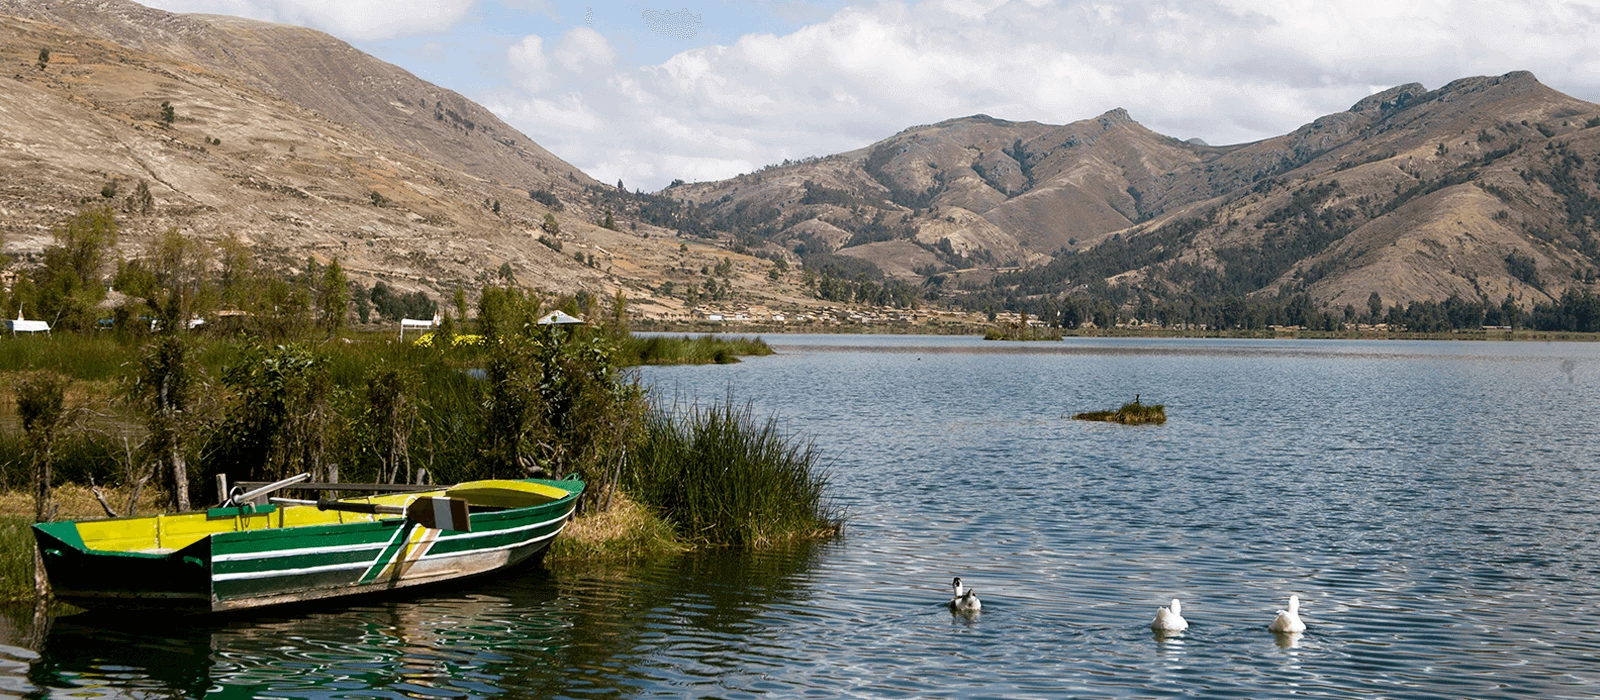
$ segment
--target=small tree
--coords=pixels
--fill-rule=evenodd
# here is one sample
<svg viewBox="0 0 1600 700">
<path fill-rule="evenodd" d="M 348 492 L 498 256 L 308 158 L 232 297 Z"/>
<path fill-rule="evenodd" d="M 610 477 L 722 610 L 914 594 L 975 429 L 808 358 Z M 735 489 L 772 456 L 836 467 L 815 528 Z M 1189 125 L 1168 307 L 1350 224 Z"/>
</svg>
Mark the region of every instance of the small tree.
<svg viewBox="0 0 1600 700">
<path fill-rule="evenodd" d="M 47 66 L 50 60 L 51 53 L 49 48 L 41 48 L 38 57 L 38 66 L 40 70 L 44 70 Z"/>
<path fill-rule="evenodd" d="M 180 513 L 190 509 L 187 459 L 185 414 L 191 395 L 191 375 L 189 349 L 180 336 L 183 324 L 170 324 L 163 328 L 162 336 L 151 344 L 144 357 L 134 387 L 134 395 L 143 410 L 146 425 L 149 431 L 145 449 L 161 467 L 158 471 L 166 482 L 173 496 L 173 504 Z"/>
<path fill-rule="evenodd" d="M 160 105 L 159 121 L 165 126 L 171 126 L 176 120 L 175 109 L 170 102 L 164 101 Z"/>
<path fill-rule="evenodd" d="M 372 444 L 379 461 L 379 473 L 376 480 L 380 483 L 397 483 L 403 479 L 408 480 L 412 474 L 409 444 L 419 418 L 418 407 L 414 398 L 416 379 L 409 371 L 389 366 L 384 366 L 376 369 L 369 378 L 367 385 L 367 424 L 372 431 Z"/>
<path fill-rule="evenodd" d="M 52 499 L 52 470 L 55 444 L 60 430 L 65 422 L 64 397 L 67 379 L 53 372 L 36 372 L 22 377 L 15 386 L 18 417 L 23 429 L 32 470 L 31 478 L 34 494 L 34 522 L 47 522 L 54 518 L 56 507 Z M 36 548 L 34 557 L 36 590 L 42 598 L 49 588 L 40 552 Z"/>
<path fill-rule="evenodd" d="M 546 232 L 552 235 L 559 235 L 560 231 L 560 227 L 558 222 L 552 213 L 546 213 L 541 228 Z"/>
<path fill-rule="evenodd" d="M 318 325 L 332 336 L 336 336 L 347 324 L 350 295 L 349 282 L 337 258 L 334 258 L 324 271 L 321 279 L 315 290 L 316 296 L 315 300 L 319 315 Z"/>
<path fill-rule="evenodd" d="M 613 213 L 610 209 L 606 209 L 604 213 L 604 218 L 601 225 L 604 228 L 612 230 L 616 230 L 616 226 Z"/>
<path fill-rule="evenodd" d="M 92 322 L 89 317 L 94 305 L 104 298 L 105 290 L 101 275 L 111 249 L 117 242 L 118 229 L 112 209 L 101 207 L 87 209 L 70 218 L 53 231 L 54 244 L 44 249 L 44 265 L 34 273 L 38 291 L 39 312 L 41 316 L 58 318 L 69 327 L 83 327 Z"/>
<path fill-rule="evenodd" d="M 134 191 L 124 200 L 123 209 L 124 213 L 147 215 L 152 212 L 154 203 L 153 197 L 146 181 L 140 180 Z"/>
<path fill-rule="evenodd" d="M 463 288 L 458 287 L 454 290 L 453 299 L 458 321 L 459 320 L 464 324 L 468 317 L 469 307 L 467 294 Z"/>
</svg>

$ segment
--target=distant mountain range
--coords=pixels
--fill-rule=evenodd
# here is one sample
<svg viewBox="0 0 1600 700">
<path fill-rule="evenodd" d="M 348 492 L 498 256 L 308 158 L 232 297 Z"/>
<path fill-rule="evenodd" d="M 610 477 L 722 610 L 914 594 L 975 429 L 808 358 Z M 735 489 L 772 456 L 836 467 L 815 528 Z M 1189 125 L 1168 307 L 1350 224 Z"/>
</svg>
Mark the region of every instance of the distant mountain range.
<svg viewBox="0 0 1600 700">
<path fill-rule="evenodd" d="M 119 208 L 128 251 L 171 226 L 209 238 L 238 237 L 276 266 L 338 256 L 355 275 L 440 295 L 509 272 L 522 283 L 559 291 L 627 289 L 651 313 L 677 313 L 709 299 L 797 307 L 840 301 L 901 304 L 939 299 L 971 309 L 1038 309 L 1078 301 L 1149 317 L 1158 308 L 1283 299 L 1325 310 L 1446 298 L 1528 307 L 1592 285 L 1600 265 L 1600 107 L 1549 89 L 1526 72 L 1458 80 L 1431 92 L 1416 83 L 1388 89 L 1277 138 L 1221 148 L 1152 133 L 1120 109 L 1065 125 L 1007 121 L 980 115 L 911 128 L 857 151 L 777 165 L 724 181 L 675 185 L 655 194 L 629 193 L 595 181 L 474 103 L 317 31 L 228 17 L 166 13 L 123 0 L 0 0 L 0 133 L 0 228 L 7 250 L 25 262 L 48 242 L 49 228 L 80 207 L 103 204 Z M 152 196 L 148 207 L 128 199 L 142 181 Z"/>
<path fill-rule="evenodd" d="M 1600 107 L 1551 90 L 1524 71 L 1459 80 L 1431 92 L 1416 83 L 1388 89 L 1277 138 L 1218 148 L 1152 133 L 1120 110 L 1061 126 L 1000 120 L 980 115 L 910 129 L 857 151 L 773 167 L 725 181 L 673 187 L 670 194 L 698 203 L 713 224 L 756 244 L 857 259 L 908 282 L 941 281 L 950 295 L 1001 303 L 1116 287 L 1130 306 L 1139 295 L 1157 299 L 1273 296 L 1298 292 L 1336 307 L 1365 306 L 1374 292 L 1387 302 L 1449 298 L 1548 301 L 1570 286 L 1592 284 L 1600 259 L 1596 171 L 1600 163 Z M 841 275 L 861 268 L 840 262 Z"/>
</svg>

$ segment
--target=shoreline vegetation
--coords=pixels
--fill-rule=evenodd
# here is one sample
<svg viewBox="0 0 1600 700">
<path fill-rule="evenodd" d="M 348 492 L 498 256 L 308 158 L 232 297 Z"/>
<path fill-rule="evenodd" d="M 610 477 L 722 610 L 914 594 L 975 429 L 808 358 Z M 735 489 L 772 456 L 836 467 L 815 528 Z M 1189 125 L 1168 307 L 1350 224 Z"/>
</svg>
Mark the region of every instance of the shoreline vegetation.
<svg viewBox="0 0 1600 700">
<path fill-rule="evenodd" d="M 587 483 L 572 530 L 549 555 L 549 563 L 658 557 L 702 547 L 757 547 L 838 533 L 838 517 L 822 494 L 829 482 L 811 452 L 743 413 L 664 405 L 641 385 L 634 365 L 727 362 L 773 352 L 761 339 L 714 337 L 635 337 L 628 330 L 628 298 L 547 295 L 518 286 L 508 267 L 470 296 L 461 288 L 443 306 L 421 294 L 377 293 L 347 280 L 336 259 L 286 270 L 256 266 L 247 253 L 225 245 L 220 263 L 196 240 L 171 231 L 135 260 L 109 259 L 116 228 L 110 216 L 78 217 L 58 230 L 43 264 L 0 293 L 0 311 L 53 320 L 51 333 L 0 338 L 0 600 L 47 601 L 29 525 L 33 522 L 192 511 L 221 501 L 216 480 L 267 482 L 306 472 L 317 482 L 447 485 L 476 479 L 581 476 Z M 395 324 L 401 318 L 438 318 L 427 340 L 397 337 Z M 748 484 L 776 490 L 766 496 L 810 511 L 752 509 Z M 730 518 L 707 524 L 705 504 L 738 504 Z M 557 310 L 584 320 L 580 325 L 541 325 L 536 321 Z M 679 498 L 664 483 L 696 490 L 692 503 Z M 106 267 L 117 270 L 109 285 L 120 295 L 107 299 Z M 370 322 L 374 312 L 391 323 L 383 329 Z M 718 476 L 731 469 L 742 476 L 738 482 Z"/>
<path fill-rule="evenodd" d="M 1195 330 L 1163 328 L 1087 328 L 1065 329 L 1050 327 L 1049 331 L 1059 331 L 1061 338 L 1129 338 L 1367 340 L 1549 341 L 1600 342 L 1600 333 L 1558 331 L 1487 329 L 1431 332 L 1389 331 L 1328 331 L 1299 329 Z M 632 330 L 644 332 L 729 335 L 835 334 L 848 335 L 941 335 L 988 336 L 993 332 L 1004 333 L 999 326 L 981 323 L 922 325 L 835 323 L 786 323 L 676 322 L 645 321 L 630 323 Z"/>
<path fill-rule="evenodd" d="M 1019 324 L 1006 324 L 1001 326 L 989 328 L 984 334 L 984 339 L 991 341 L 1058 341 L 1063 340 L 1063 333 L 1061 328 L 1038 327 Z"/>
<path fill-rule="evenodd" d="M 1107 410 L 1078 413 L 1071 416 L 1075 420 L 1111 422 L 1128 425 L 1151 424 L 1163 424 L 1167 421 L 1163 404 L 1142 404 L 1136 395 L 1135 401 L 1124 404 L 1116 410 Z"/>
<path fill-rule="evenodd" d="M 728 405 L 658 407 L 626 366 L 674 364 L 725 364 L 774 352 L 758 338 L 638 337 L 603 327 L 530 331 L 538 337 L 503 338 L 493 347 L 399 343 L 391 333 L 347 333 L 336 341 L 302 341 L 266 348 L 251 338 L 192 336 L 182 340 L 193 380 L 221 393 L 216 404 L 193 407 L 197 415 L 184 471 L 190 510 L 220 499 L 206 488 L 220 471 L 234 481 L 312 471 L 318 480 L 445 483 L 480 478 L 582 474 L 591 486 L 577 516 L 544 556 L 548 566 L 633 562 L 713 547 L 759 548 L 796 539 L 832 537 L 842 524 L 822 495 L 828 482 L 810 449 L 788 449 L 789 438 Z M 179 511 L 174 480 L 152 448 L 160 436 L 146 426 L 137 393 L 160 337 L 127 340 L 106 334 L 66 334 L 0 340 L 0 603 L 36 600 L 34 546 L 29 526 L 35 520 L 37 448 L 21 425 L 18 407 L 29 392 L 25 379 L 50 375 L 62 389 L 58 434 L 50 438 L 52 520 L 76 520 Z M 222 432 L 243 432 L 277 464 L 242 465 Z M 485 443 L 477 449 L 446 445 L 443 433 L 465 429 Z M 753 485 L 776 503 L 801 504 L 784 511 L 749 508 Z M 331 444 L 316 456 L 291 431 L 305 431 Z M 323 415 L 324 425 L 296 423 L 281 417 L 306 412 Z M 744 513 L 725 522 L 705 523 L 705 512 Z M 332 472 L 315 464 L 336 459 L 349 466 Z M 694 488 L 694 501 L 677 498 L 672 488 Z M 467 469 L 442 468 L 452 458 L 477 465 Z M 555 435 L 562 412 L 570 435 Z M 517 467 L 492 469 L 497 458 Z"/>
</svg>

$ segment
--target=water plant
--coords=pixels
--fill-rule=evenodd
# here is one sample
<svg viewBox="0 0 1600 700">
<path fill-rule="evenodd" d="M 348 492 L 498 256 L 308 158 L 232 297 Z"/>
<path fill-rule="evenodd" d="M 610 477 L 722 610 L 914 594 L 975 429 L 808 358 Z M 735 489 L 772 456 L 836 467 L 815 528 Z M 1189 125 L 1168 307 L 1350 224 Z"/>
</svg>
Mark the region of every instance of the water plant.
<svg viewBox="0 0 1600 700">
<path fill-rule="evenodd" d="M 739 362 L 739 356 L 764 356 L 773 354 L 773 350 L 760 338 L 722 338 L 707 334 L 696 337 L 686 336 L 656 336 L 646 337 L 630 336 L 623 341 L 619 353 L 619 362 L 625 365 L 706 364 L 729 364 Z"/>
<path fill-rule="evenodd" d="M 710 545 L 761 547 L 789 541 L 826 537 L 838 533 L 842 521 L 827 496 L 829 478 L 811 444 L 799 442 L 783 434 L 774 418 L 758 421 L 749 406 L 736 406 L 731 398 L 708 406 L 677 406 L 652 412 L 623 484 L 639 501 L 658 510 L 689 540 Z"/>
<path fill-rule="evenodd" d="M 1148 405 L 1142 404 L 1136 396 L 1134 401 L 1125 404 L 1115 410 L 1096 411 L 1080 413 L 1073 415 L 1073 419 L 1080 420 L 1112 422 L 1124 424 L 1162 424 L 1166 422 L 1166 417 L 1163 404 L 1156 404 Z"/>
</svg>

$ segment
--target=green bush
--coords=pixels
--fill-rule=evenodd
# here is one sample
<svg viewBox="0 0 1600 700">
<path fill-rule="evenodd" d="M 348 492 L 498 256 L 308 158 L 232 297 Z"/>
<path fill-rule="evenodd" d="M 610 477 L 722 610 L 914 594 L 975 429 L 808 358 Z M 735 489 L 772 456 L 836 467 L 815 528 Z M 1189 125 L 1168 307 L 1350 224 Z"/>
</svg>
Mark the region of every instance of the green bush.
<svg viewBox="0 0 1600 700">
<path fill-rule="evenodd" d="M 642 441 L 631 461 L 625 483 L 629 493 L 667 518 L 689 540 L 711 545 L 760 546 L 832 535 L 839 530 L 840 520 L 826 496 L 829 479 L 818 463 L 818 456 L 810 444 L 802 444 L 782 434 L 773 418 L 757 422 L 749 407 L 737 408 L 731 401 L 703 407 L 652 411 Z"/>
</svg>

